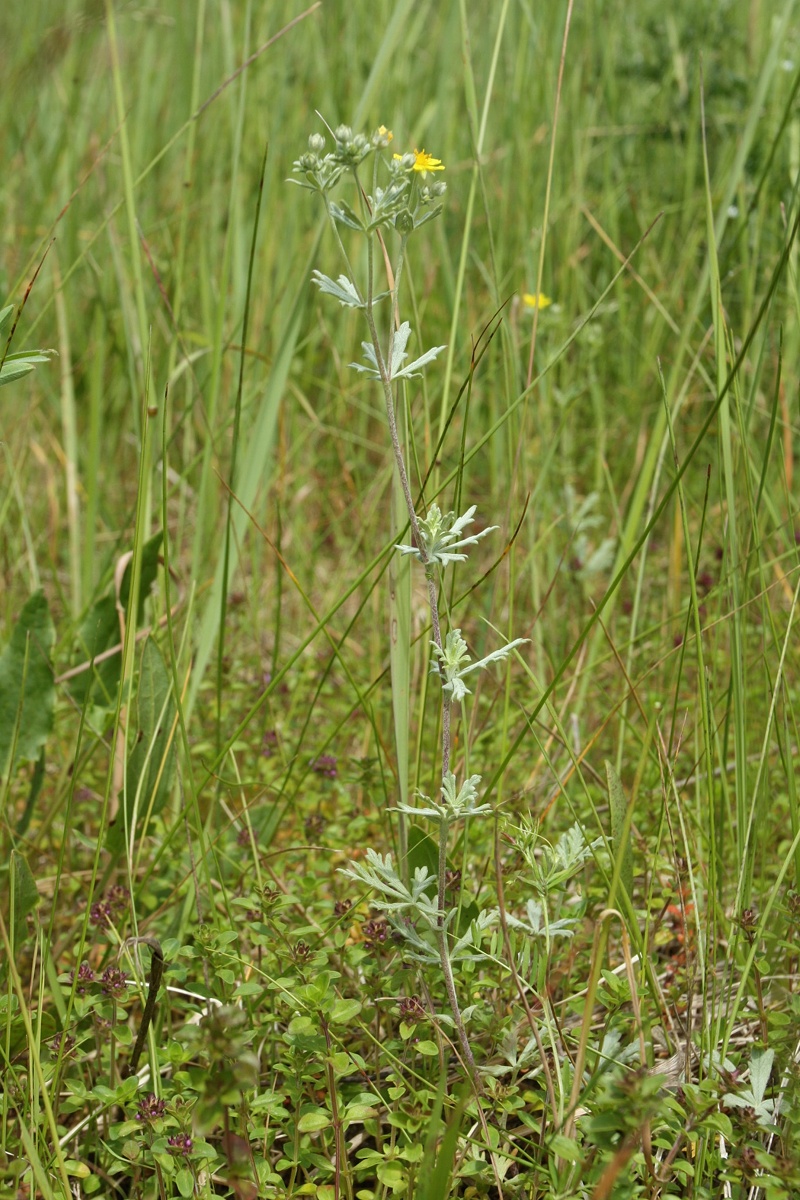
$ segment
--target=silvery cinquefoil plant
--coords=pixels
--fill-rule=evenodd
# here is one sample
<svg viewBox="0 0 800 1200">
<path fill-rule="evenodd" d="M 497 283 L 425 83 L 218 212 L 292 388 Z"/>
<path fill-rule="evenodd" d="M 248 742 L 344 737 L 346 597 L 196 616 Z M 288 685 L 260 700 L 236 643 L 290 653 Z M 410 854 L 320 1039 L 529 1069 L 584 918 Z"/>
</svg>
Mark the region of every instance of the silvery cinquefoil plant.
<svg viewBox="0 0 800 1200">
<path fill-rule="evenodd" d="M 396 419 L 395 382 L 416 377 L 445 347 L 433 346 L 409 361 L 410 324 L 399 319 L 399 293 L 409 238 L 421 226 L 439 214 L 446 185 L 435 177 L 445 167 L 426 150 L 391 154 L 392 133 L 381 125 L 370 138 L 343 125 L 331 131 L 332 149 L 323 134 L 312 134 L 305 153 L 294 163 L 294 182 L 318 194 L 325 205 L 346 270 L 335 279 L 315 270 L 312 279 L 321 292 L 347 307 L 363 311 L 369 337 L 363 343 L 364 361 L 350 366 L 377 381 L 383 396 L 396 469 L 404 497 L 411 533 L 410 544 L 396 547 L 402 555 L 415 556 L 425 572 L 433 638 L 431 666 L 442 686 L 441 788 L 439 798 L 422 797 L 419 807 L 398 802 L 398 811 L 432 821 L 438 830 L 439 853 L 437 877 L 420 867 L 405 881 L 390 857 L 368 850 L 365 863 L 353 864 L 344 872 L 377 892 L 376 904 L 406 941 L 407 951 L 421 962 L 442 968 L 453 1021 L 467 1067 L 476 1086 L 477 1073 L 464 1022 L 469 1013 L 459 1010 L 452 965 L 481 957 L 481 938 L 496 914 L 483 911 L 463 935 L 453 940 L 450 933 L 457 909 L 447 910 L 445 882 L 448 837 L 451 825 L 492 811 L 479 800 L 480 775 L 472 775 L 460 784 L 451 768 L 451 710 L 470 693 L 464 678 L 505 656 L 525 639 L 516 639 L 474 663 L 460 629 L 454 628 L 442 633 L 438 597 L 442 575 L 449 563 L 466 560 L 465 550 L 491 531 L 469 534 L 476 506 L 457 517 L 431 502 L 424 516 L 415 511 Z M 358 282 L 343 241 L 342 229 L 364 237 L 367 245 L 366 279 Z M 388 290 L 375 291 L 375 244 L 378 239 L 388 268 L 390 238 L 397 238 Z M 387 297 L 391 304 L 385 340 L 378 335 L 374 307 Z M 350 182 L 356 208 L 332 191 L 343 182 Z M 372 179 L 366 185 L 361 177 L 369 171 Z"/>
</svg>

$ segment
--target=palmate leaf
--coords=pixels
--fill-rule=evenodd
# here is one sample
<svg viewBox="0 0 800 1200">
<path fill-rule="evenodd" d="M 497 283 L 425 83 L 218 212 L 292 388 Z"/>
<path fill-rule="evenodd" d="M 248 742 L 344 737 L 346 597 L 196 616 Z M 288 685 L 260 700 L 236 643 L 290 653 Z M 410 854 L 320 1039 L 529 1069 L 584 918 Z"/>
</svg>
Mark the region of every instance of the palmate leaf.
<svg viewBox="0 0 800 1200">
<path fill-rule="evenodd" d="M 408 322 L 403 322 L 397 330 L 392 343 L 391 363 L 389 367 L 389 379 L 416 377 L 421 373 L 418 369 L 436 358 L 445 346 L 432 347 L 410 363 L 402 366 L 407 356 L 406 348 L 411 332 L 411 328 Z M 369 342 L 363 342 L 362 346 L 369 365 L 350 363 L 351 367 L 362 373 L 368 374 L 377 379 L 381 378 L 374 347 Z"/>
<path fill-rule="evenodd" d="M 0 659 L 0 779 L 7 779 L 19 762 L 36 760 L 52 728 L 55 697 L 54 677 L 50 657 L 55 638 L 55 631 L 43 591 L 36 591 L 23 607 L 9 642 Z"/>
</svg>

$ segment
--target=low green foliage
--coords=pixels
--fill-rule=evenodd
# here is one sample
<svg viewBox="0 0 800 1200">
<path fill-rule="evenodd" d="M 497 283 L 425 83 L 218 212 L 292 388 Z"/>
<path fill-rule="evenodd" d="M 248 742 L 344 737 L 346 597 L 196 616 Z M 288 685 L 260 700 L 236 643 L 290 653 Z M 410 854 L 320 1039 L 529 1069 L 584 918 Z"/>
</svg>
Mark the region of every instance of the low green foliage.
<svg viewBox="0 0 800 1200">
<path fill-rule="evenodd" d="M 1 37 L 4 198 L 0 324 L 2 621 L 0 663 L 0 1195 L 390 1200 L 790 1199 L 800 1193 L 798 671 L 797 419 L 798 43 L 794 0 L 551 4 L 389 3 L 130 5 L 43 2 L 35 11 L 10 5 Z"/>
</svg>

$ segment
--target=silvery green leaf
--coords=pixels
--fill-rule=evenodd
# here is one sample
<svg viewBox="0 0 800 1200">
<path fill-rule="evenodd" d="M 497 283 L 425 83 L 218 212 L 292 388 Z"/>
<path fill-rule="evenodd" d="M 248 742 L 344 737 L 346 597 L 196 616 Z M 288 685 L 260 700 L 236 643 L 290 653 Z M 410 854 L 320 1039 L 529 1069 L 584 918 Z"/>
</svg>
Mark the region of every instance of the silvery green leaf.
<svg viewBox="0 0 800 1200">
<path fill-rule="evenodd" d="M 444 567 L 448 562 L 463 561 L 468 557 L 460 552 L 461 548 L 475 543 L 488 533 L 497 528 L 496 526 L 489 527 L 477 534 L 462 538 L 458 538 L 467 525 L 471 524 L 477 506 L 471 506 L 460 518 L 455 518 L 452 512 L 443 515 L 437 504 L 432 503 L 426 517 L 418 520 L 419 533 L 424 546 L 424 561 L 422 550 L 414 546 L 400 545 L 396 547 L 404 554 L 414 554 L 420 561 L 437 562 Z"/>
<path fill-rule="evenodd" d="M 463 682 L 459 675 L 443 684 L 443 691 L 449 698 L 451 703 L 457 704 L 461 702 L 467 694 L 471 694 L 470 690 Z"/>
<path fill-rule="evenodd" d="M 498 917 L 498 909 L 481 910 L 464 935 L 460 937 L 452 948 L 450 956 L 452 962 L 463 961 L 479 961 L 486 958 L 485 952 L 480 949 L 480 943 L 484 932 L 494 925 Z"/>
<path fill-rule="evenodd" d="M 511 914 L 507 914 L 507 921 L 509 926 L 520 929 L 533 938 L 545 937 L 549 939 L 556 936 L 569 937 L 574 936 L 576 920 L 572 918 L 561 919 L 554 921 L 546 921 L 543 906 L 538 900 L 529 899 L 526 905 L 527 922 L 515 917 Z"/>
<path fill-rule="evenodd" d="M 388 811 L 399 811 L 415 817 L 425 817 L 440 821 L 446 814 L 444 807 L 428 807 L 420 806 L 418 807 L 398 801 L 394 808 Z M 433 803 L 427 797 L 423 797 L 430 803 Z"/>
<path fill-rule="evenodd" d="M 509 652 L 514 648 L 519 645 L 527 643 L 530 639 L 522 638 L 517 638 L 495 651 L 476 662 L 471 664 L 462 670 L 462 675 L 486 666 L 491 662 L 500 660 L 506 657 Z"/>
<path fill-rule="evenodd" d="M 491 805 L 476 805 L 478 795 L 477 787 L 481 779 L 481 775 L 474 775 L 465 780 L 460 789 L 456 792 L 456 777 L 452 772 L 448 772 L 443 779 L 442 790 L 445 810 L 450 820 L 455 820 L 491 812 Z"/>
<path fill-rule="evenodd" d="M 453 520 L 449 528 L 449 532 L 451 536 L 460 534 L 466 526 L 472 523 L 477 506 L 473 504 L 462 516 Z"/>
<path fill-rule="evenodd" d="M 365 366 L 362 364 L 351 362 L 349 366 L 358 371 L 372 376 L 378 379 L 382 378 L 378 366 L 374 348 L 369 342 L 362 342 L 362 348 L 369 365 Z"/>
<path fill-rule="evenodd" d="M 364 231 L 364 224 L 346 201 L 342 201 L 338 203 L 331 202 L 329 208 L 330 213 L 333 218 L 340 223 L 350 228 L 360 232 Z"/>
<path fill-rule="evenodd" d="M 312 273 L 312 280 L 319 287 L 321 292 L 331 295 L 339 301 L 341 305 L 356 308 L 365 308 L 366 304 L 361 299 L 353 283 L 343 274 L 339 276 L 336 282 L 315 269 Z"/>
<path fill-rule="evenodd" d="M 443 211 L 443 205 L 440 204 L 432 209 L 426 211 L 422 216 L 418 217 L 415 216 L 414 225 L 415 230 L 419 228 L 428 221 L 438 216 Z"/>
<path fill-rule="evenodd" d="M 370 198 L 371 217 L 367 226 L 369 232 L 391 221 L 394 216 L 405 203 L 405 194 L 410 186 L 407 177 L 400 177 L 393 180 L 386 189 L 376 188 L 375 196 Z"/>
<path fill-rule="evenodd" d="M 348 868 L 341 868 L 342 873 L 384 894 L 393 898 L 394 902 L 403 905 L 413 904 L 414 898 L 395 871 L 390 853 L 384 858 L 369 847 L 365 863 L 352 863 Z"/>
<path fill-rule="evenodd" d="M 392 377 L 395 377 L 402 366 L 403 362 L 407 356 L 406 348 L 411 332 L 411 328 L 409 322 L 403 322 L 396 331 L 391 341 L 391 366 L 390 373 Z"/>
<path fill-rule="evenodd" d="M 445 347 L 434 347 L 404 368 L 402 364 L 407 356 L 406 347 L 411 331 L 409 323 L 404 321 L 394 334 L 391 345 L 391 361 L 387 368 L 389 379 L 411 376 L 418 373 L 415 368 L 424 365 L 438 355 Z M 380 379 L 381 375 L 374 348 L 370 343 L 361 342 L 368 365 L 349 363 L 352 368 Z"/>
<path fill-rule="evenodd" d="M 447 347 L 443 344 L 442 346 L 432 347 L 422 355 L 400 370 L 393 372 L 393 378 L 398 378 L 402 377 L 409 378 L 422 374 L 417 368 L 421 367 L 433 360 Z"/>
<path fill-rule="evenodd" d="M 388 919 L 393 928 L 404 940 L 407 947 L 412 947 L 418 960 L 432 964 L 440 962 L 438 948 L 432 943 L 423 938 L 413 924 L 398 920 L 390 915 Z M 436 929 L 435 922 L 432 926 L 428 921 L 428 933 L 435 933 Z"/>
</svg>

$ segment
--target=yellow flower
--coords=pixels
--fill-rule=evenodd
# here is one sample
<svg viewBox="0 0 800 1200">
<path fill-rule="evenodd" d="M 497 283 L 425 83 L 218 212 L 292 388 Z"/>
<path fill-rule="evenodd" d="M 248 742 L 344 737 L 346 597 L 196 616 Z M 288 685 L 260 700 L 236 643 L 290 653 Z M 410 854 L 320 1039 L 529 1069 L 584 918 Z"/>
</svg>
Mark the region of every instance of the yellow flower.
<svg viewBox="0 0 800 1200">
<path fill-rule="evenodd" d="M 393 140 L 393 134 L 391 130 L 387 129 L 384 125 L 379 125 L 377 132 L 381 139 L 385 139 L 386 143 L 387 144 Z"/>
<path fill-rule="evenodd" d="M 552 303 L 552 299 L 542 293 L 533 294 L 525 293 L 522 297 L 523 303 L 527 308 L 534 309 L 542 309 L 547 307 Z"/>
<path fill-rule="evenodd" d="M 435 158 L 424 150 L 418 150 L 415 146 L 414 153 L 414 159 L 413 170 L 422 174 L 423 178 L 429 172 L 441 171 L 445 169 L 444 164 L 439 160 Z M 401 159 L 405 156 L 398 154 L 394 154 L 394 159 Z"/>
<path fill-rule="evenodd" d="M 424 150 L 420 151 L 415 148 L 414 151 L 415 157 L 414 170 L 423 174 L 423 177 L 429 171 L 433 172 L 445 169 L 444 164 L 439 160 L 435 158 Z"/>
</svg>

